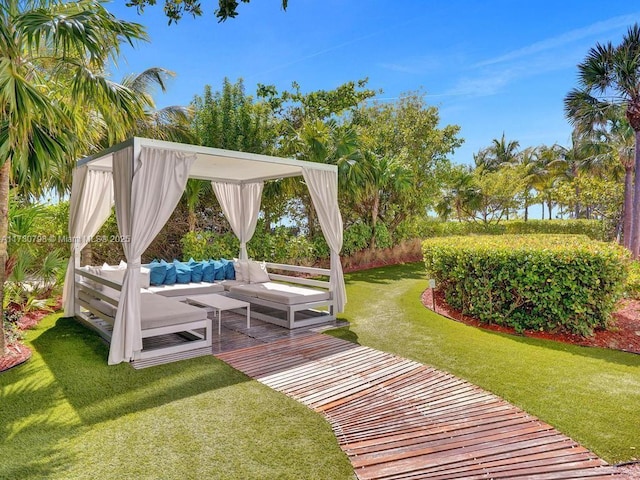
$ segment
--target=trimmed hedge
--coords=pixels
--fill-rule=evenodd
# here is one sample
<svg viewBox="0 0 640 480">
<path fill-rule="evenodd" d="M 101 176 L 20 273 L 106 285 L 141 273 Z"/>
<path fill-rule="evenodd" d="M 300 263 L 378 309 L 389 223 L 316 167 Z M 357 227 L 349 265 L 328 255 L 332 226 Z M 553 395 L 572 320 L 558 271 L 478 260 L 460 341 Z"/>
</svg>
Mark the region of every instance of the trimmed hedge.
<svg viewBox="0 0 640 480">
<path fill-rule="evenodd" d="M 472 235 L 537 234 L 554 234 L 587 235 L 590 239 L 605 241 L 609 240 L 604 222 L 597 220 L 573 219 L 561 220 L 515 220 L 503 221 L 498 224 L 487 224 L 476 222 L 460 222 L 452 221 L 444 222 L 432 219 L 426 219 L 414 227 L 421 238 L 426 238 L 461 235 Z"/>
<path fill-rule="evenodd" d="M 590 335 L 596 328 L 607 328 L 611 312 L 624 290 L 628 264 L 628 252 L 620 246 L 591 240 L 584 236 L 554 235 L 505 235 L 501 236 L 471 236 L 428 239 L 423 242 L 423 254 L 428 275 L 436 280 L 438 289 L 443 291 L 447 302 L 453 307 L 484 322 L 514 327 L 517 331 L 539 330 Z"/>
</svg>

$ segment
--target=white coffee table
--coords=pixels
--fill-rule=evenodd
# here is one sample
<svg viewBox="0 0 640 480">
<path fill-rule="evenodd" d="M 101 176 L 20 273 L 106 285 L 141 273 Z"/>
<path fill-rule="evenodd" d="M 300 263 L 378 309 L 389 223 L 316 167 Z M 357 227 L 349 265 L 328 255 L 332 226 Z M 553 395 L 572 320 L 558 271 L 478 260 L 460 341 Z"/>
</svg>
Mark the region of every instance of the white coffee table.
<svg viewBox="0 0 640 480">
<path fill-rule="evenodd" d="M 217 312 L 218 322 L 218 334 L 221 335 L 221 315 L 222 311 L 235 309 L 246 308 L 246 321 L 247 328 L 250 328 L 250 303 L 235 299 L 218 294 L 203 294 L 201 295 L 193 295 L 186 298 L 187 302 L 194 305 L 203 307 L 210 311 Z"/>
</svg>

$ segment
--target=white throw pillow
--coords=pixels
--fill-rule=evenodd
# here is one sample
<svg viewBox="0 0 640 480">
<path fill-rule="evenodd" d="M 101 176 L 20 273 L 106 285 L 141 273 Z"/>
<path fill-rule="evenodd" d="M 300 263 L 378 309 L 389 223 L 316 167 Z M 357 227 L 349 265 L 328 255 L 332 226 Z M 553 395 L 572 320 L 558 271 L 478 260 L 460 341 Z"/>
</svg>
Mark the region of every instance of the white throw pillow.
<svg viewBox="0 0 640 480">
<path fill-rule="evenodd" d="M 124 273 L 126 269 L 126 263 L 123 269 L 120 265 L 116 266 L 111 266 L 105 263 L 104 263 L 101 270 L 101 276 L 106 279 L 110 281 L 121 285 L 123 281 Z"/>
<path fill-rule="evenodd" d="M 101 269 L 101 275 L 106 279 L 121 285 L 123 283 L 124 275 L 127 266 L 126 262 L 122 261 L 116 266 L 111 266 L 105 263 L 103 265 Z M 149 288 L 150 284 L 150 269 L 146 267 L 141 267 L 140 272 L 140 288 Z"/>
<path fill-rule="evenodd" d="M 262 283 L 269 282 L 270 278 L 266 268 L 266 263 L 264 262 L 250 261 L 248 265 L 249 275 L 249 283 Z"/>
<path fill-rule="evenodd" d="M 235 280 L 239 282 L 245 282 L 250 283 L 249 265 L 249 261 L 245 260 L 240 260 L 233 258 L 233 264 L 235 272 Z"/>
<path fill-rule="evenodd" d="M 103 285 L 85 277 L 81 277 L 81 283 L 85 284 L 90 288 L 97 291 L 102 291 Z M 101 267 L 88 265 L 80 268 L 88 273 L 92 274 L 96 276 L 101 276 Z"/>
</svg>

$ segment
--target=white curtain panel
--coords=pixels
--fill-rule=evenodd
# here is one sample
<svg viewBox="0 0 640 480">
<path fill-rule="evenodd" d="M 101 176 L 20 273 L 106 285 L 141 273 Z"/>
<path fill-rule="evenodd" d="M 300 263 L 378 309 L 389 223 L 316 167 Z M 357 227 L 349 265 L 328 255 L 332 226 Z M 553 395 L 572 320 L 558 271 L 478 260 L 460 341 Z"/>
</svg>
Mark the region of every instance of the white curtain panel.
<svg viewBox="0 0 640 480">
<path fill-rule="evenodd" d="M 248 259 L 246 244 L 253 237 L 257 223 L 264 183 L 262 182 L 239 184 L 216 182 L 212 182 L 212 187 L 225 216 L 229 222 L 234 233 L 240 241 L 240 259 Z"/>
<path fill-rule="evenodd" d="M 132 146 L 114 153 L 113 172 L 116 210 L 119 232 L 123 240 L 123 248 L 127 262 L 117 314 L 115 319 L 108 361 L 110 365 L 132 360 L 136 352 L 142 351 L 140 299 L 140 270 L 141 256 L 165 224 L 176 206 L 185 188 L 191 166 L 196 159 L 196 155 L 158 148 L 142 147 L 139 157 L 134 160 Z"/>
<path fill-rule="evenodd" d="M 343 224 L 338 205 L 338 196 L 337 173 L 325 170 L 319 170 L 303 168 L 303 176 L 311 196 L 320 224 L 324 237 L 331 251 L 331 258 L 330 262 L 331 272 L 330 286 L 334 296 L 337 312 L 343 312 L 347 299 L 342 268 L 339 255 L 343 244 Z"/>
<path fill-rule="evenodd" d="M 113 204 L 113 182 L 111 172 L 91 170 L 86 165 L 74 170 L 70 206 L 68 231 L 70 239 L 71 254 L 66 273 L 63 294 L 64 316 L 73 316 L 75 312 L 75 297 L 74 293 L 75 281 L 74 271 L 75 267 L 75 254 L 83 249 L 104 223 L 110 215 Z"/>
</svg>

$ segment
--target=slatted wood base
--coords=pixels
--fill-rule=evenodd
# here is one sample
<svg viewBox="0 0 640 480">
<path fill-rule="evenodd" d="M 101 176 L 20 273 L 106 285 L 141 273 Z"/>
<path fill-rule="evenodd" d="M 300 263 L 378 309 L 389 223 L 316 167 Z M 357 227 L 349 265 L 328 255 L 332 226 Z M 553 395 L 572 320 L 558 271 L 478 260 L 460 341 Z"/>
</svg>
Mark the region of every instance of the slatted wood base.
<svg viewBox="0 0 640 480">
<path fill-rule="evenodd" d="M 341 447 L 349 457 L 359 479 L 455 479 L 522 478 L 543 480 L 564 479 L 596 479 L 616 477 L 615 470 L 589 451 L 543 422 L 497 397 L 453 376 L 412 361 L 325 335 L 311 334 L 219 354 L 219 358 L 271 388 L 284 393 L 326 416 L 332 426 Z"/>
</svg>

